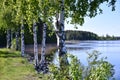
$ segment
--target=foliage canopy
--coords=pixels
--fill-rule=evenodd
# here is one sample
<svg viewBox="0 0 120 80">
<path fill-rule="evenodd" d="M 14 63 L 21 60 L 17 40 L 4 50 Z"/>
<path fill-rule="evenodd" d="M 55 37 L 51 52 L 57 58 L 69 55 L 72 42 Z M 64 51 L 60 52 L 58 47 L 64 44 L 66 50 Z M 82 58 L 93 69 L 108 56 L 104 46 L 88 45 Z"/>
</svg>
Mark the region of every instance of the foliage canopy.
<svg viewBox="0 0 120 80">
<path fill-rule="evenodd" d="M 2 0 L 0 3 L 0 4 L 2 7 L 0 8 L 1 12 L 0 13 L 0 17 L 4 17 L 2 18 L 0 18 L 0 21 L 5 20 L 5 22 L 8 22 L 8 24 L 11 24 L 11 22 L 15 22 L 17 24 L 21 24 L 22 20 L 24 21 L 22 22 L 29 24 L 29 27 L 33 22 L 34 21 L 38 21 L 38 18 L 42 19 L 43 21 L 48 23 L 50 25 L 52 21 L 53 23 L 53 18 L 56 17 L 56 13 L 59 12 L 60 12 L 60 8 L 61 4 L 60 6 L 61 1 L 59 0 Z M 71 21 L 67 21 L 73 24 L 77 24 L 82 25 L 84 22 L 84 18 L 86 17 L 90 17 L 90 18 L 94 17 L 98 14 L 102 13 L 102 9 L 100 7 L 101 4 L 105 3 L 112 7 L 112 10 L 115 10 L 115 4 L 116 0 L 65 0 L 65 6 L 64 4 L 65 14 L 65 19 L 67 18 L 71 18 Z M 7 24 L 5 23 L 4 23 L 2 24 Z M 7 20 L 6 18 L 7 16 Z"/>
</svg>

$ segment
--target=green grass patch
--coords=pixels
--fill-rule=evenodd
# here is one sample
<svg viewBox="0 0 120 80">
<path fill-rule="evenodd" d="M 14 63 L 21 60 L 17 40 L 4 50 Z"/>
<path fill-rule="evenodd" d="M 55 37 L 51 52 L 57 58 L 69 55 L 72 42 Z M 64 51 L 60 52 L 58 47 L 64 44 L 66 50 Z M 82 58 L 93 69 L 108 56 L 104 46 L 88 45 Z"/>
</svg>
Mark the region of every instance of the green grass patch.
<svg viewBox="0 0 120 80">
<path fill-rule="evenodd" d="M 12 51 L 8 49 L 0 49 L 0 80 L 40 80 L 38 74 L 35 72 L 33 64 L 30 64 L 27 60 L 27 59 L 21 57 L 20 52 L 18 51 Z"/>
</svg>

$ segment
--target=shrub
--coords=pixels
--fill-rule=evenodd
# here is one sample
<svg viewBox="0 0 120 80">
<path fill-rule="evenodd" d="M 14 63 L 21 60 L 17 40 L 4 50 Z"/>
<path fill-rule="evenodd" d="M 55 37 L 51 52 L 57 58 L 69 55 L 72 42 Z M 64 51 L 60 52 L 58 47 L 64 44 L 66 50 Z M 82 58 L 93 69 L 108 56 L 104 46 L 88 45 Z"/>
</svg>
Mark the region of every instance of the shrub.
<svg viewBox="0 0 120 80">
<path fill-rule="evenodd" d="M 49 80 L 108 80 L 113 77 L 114 73 L 114 66 L 107 61 L 106 62 L 106 57 L 104 58 L 105 57 L 100 58 L 99 55 L 100 57 L 100 53 L 97 51 L 93 51 L 92 53 L 88 53 L 88 66 L 86 66 L 82 65 L 76 56 L 69 54 L 68 55 L 69 60 L 70 58 L 69 63 L 69 65 L 68 65 L 66 70 L 61 70 L 59 66 L 52 64 L 51 64 L 49 68 L 50 68 L 50 72 L 51 74 L 49 76 Z M 67 73 L 67 74 L 64 73 L 68 72 Z"/>
</svg>

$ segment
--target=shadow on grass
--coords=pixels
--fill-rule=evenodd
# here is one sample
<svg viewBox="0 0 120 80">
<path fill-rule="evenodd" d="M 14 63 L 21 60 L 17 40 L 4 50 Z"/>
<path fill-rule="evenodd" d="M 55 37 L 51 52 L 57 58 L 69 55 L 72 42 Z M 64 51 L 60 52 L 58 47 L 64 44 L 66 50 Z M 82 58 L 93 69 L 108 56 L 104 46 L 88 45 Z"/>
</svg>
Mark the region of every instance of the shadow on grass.
<svg viewBox="0 0 120 80">
<path fill-rule="evenodd" d="M 13 52 L 15 51 L 0 51 L 0 58 L 7 58 L 12 57 L 13 58 L 20 57 L 22 56 L 18 53 Z"/>
</svg>

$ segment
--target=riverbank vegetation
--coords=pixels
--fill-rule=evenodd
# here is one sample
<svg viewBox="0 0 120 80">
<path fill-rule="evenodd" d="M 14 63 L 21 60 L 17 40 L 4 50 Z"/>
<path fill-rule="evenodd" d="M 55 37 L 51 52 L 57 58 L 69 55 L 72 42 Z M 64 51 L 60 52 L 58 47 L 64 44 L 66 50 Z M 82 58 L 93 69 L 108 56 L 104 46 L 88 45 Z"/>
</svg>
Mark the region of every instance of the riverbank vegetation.
<svg viewBox="0 0 120 80">
<path fill-rule="evenodd" d="M 107 80 L 112 78 L 114 74 L 114 69 L 113 65 L 108 62 L 107 62 L 105 58 L 100 58 L 100 53 L 97 51 L 92 52 L 94 53 L 88 53 L 88 66 L 84 66 L 76 57 L 70 54 L 68 54 L 68 58 L 70 59 L 69 64 L 66 71 L 60 69 L 57 65 L 53 64 L 54 63 L 49 64 L 49 72 L 46 74 L 37 74 L 33 68 L 34 65 L 27 60 L 27 58 L 22 58 L 19 51 L 15 51 L 8 49 L 0 49 L 0 80 L 55 80 L 83 80 L 81 79 L 88 80 Z"/>
</svg>

